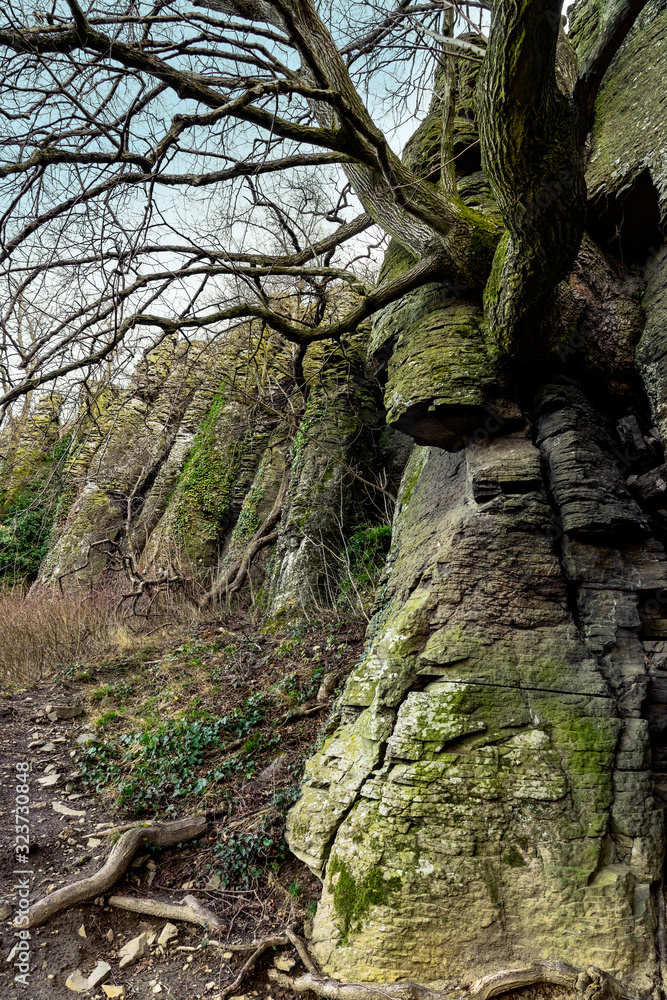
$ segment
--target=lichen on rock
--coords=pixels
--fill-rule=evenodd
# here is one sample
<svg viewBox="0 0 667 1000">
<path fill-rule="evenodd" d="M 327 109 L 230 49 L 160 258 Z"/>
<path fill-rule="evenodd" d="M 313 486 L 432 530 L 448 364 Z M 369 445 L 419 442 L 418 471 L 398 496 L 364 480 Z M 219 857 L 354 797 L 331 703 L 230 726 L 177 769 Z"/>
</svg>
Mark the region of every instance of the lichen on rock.
<svg viewBox="0 0 667 1000">
<path fill-rule="evenodd" d="M 663 817 L 651 799 L 646 722 L 634 716 L 618 719 L 612 669 L 603 677 L 593 622 L 603 606 L 588 605 L 589 629 L 582 634 L 572 615 L 563 567 L 552 545 L 552 514 L 538 451 L 522 431 L 467 447 L 465 455 L 418 448 L 407 467 L 395 519 L 388 596 L 376 639 L 349 679 L 340 701 L 341 722 L 308 766 L 303 796 L 289 816 L 288 833 L 291 848 L 324 878 L 311 945 L 330 975 L 363 981 L 411 978 L 465 982 L 512 962 L 552 959 L 619 969 L 642 985 L 655 974 L 653 944 L 656 911 L 651 886 L 659 875 Z M 340 897 L 353 898 L 355 885 L 365 901 L 359 909 L 344 910 Z M 377 891 L 363 896 L 373 871 Z"/>
</svg>

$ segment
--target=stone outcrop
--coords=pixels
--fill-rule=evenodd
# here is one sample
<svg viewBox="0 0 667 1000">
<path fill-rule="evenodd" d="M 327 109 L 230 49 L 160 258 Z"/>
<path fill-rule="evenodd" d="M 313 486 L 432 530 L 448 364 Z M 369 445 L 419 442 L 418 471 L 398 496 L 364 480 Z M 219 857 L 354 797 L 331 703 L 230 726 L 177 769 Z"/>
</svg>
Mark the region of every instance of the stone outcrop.
<svg viewBox="0 0 667 1000">
<path fill-rule="evenodd" d="M 662 2 L 649 3 L 631 37 L 614 60 L 598 98 L 590 161 L 587 173 L 589 196 L 595 210 L 592 216 L 594 233 L 604 249 L 621 256 L 627 262 L 642 262 L 662 245 L 667 218 L 667 95 L 664 84 L 667 67 L 667 10 Z M 613 5 L 588 3 L 575 5 L 574 38 L 581 55 L 589 48 L 600 18 L 603 23 Z"/>
<path fill-rule="evenodd" d="M 397 980 L 436 981 L 458 988 L 499 969 L 549 960 L 611 971 L 641 996 L 659 989 L 665 797 L 667 790 L 667 579 L 664 460 L 665 354 L 664 156 L 667 149 L 662 65 L 667 39 L 662 4 L 654 4 L 614 61 L 600 96 L 589 167 L 590 227 L 571 273 L 557 290 L 542 361 L 516 383 L 506 378 L 487 335 L 483 307 L 464 290 L 434 283 L 389 307 L 375 319 L 371 347 L 384 386 L 388 420 L 428 446 L 415 449 L 405 472 L 396 509 L 384 602 L 370 625 L 366 654 L 350 675 L 287 823 L 290 846 L 324 882 L 310 945 L 329 976 L 359 982 Z M 605 15 L 604 4 L 589 3 L 585 19 L 575 5 L 573 39 L 582 57 Z M 392 245 L 381 280 L 410 266 L 409 255 Z M 417 134 L 432 169 L 434 121 Z"/>
<path fill-rule="evenodd" d="M 345 540 L 355 527 L 386 515 L 399 482 L 391 548 L 362 660 L 354 666 L 307 771 L 302 796 L 288 816 L 289 846 L 323 881 L 310 947 L 325 973 L 348 981 L 443 981 L 454 991 L 499 970 L 550 960 L 618 975 L 632 995 L 659 996 L 667 794 L 667 254 L 664 248 L 667 11 L 655 0 L 612 64 L 600 95 L 590 148 L 588 228 L 571 271 L 554 291 L 532 367 L 516 370 L 493 341 L 482 296 L 447 276 L 399 299 L 341 345 L 313 347 L 300 362 L 280 339 L 206 352 L 196 376 L 184 344 L 168 343 L 139 370 L 127 388 L 98 393 L 68 455 L 77 497 L 41 571 L 41 583 L 89 584 L 104 577 L 117 553 L 136 553 L 139 571 L 156 579 L 187 578 L 206 588 L 231 578 L 284 493 L 280 515 L 254 565 L 253 592 L 271 618 L 290 622 L 319 604 L 332 602 L 345 564 Z M 454 59 L 455 183 L 462 203 L 499 217 L 476 147 L 475 65 Z M 404 153 L 427 184 L 441 182 L 443 95 L 437 87 L 434 103 Z M 583 59 L 611 5 L 581 0 L 573 8 L 571 40 Z M 416 263 L 414 255 L 393 241 L 378 280 L 387 282 Z M 563 90 L 571 84 L 574 53 L 563 36 L 557 65 Z M 242 379 L 248 370 L 264 373 L 250 385 Z M 51 437 L 65 429 L 48 417 Z M 260 348 L 267 363 L 251 368 Z"/>
<path fill-rule="evenodd" d="M 14 432 L 13 463 L 5 462 L 4 503 L 7 510 L 21 485 L 51 466 L 50 454 L 56 444 L 62 451 L 58 483 L 65 505 L 36 583 L 70 590 L 111 585 L 134 594 L 146 580 L 152 588 L 174 583 L 223 596 L 230 572 L 233 578 L 265 521 L 279 502 L 278 525 L 267 546 L 251 560 L 253 595 L 258 591 L 266 613 L 284 620 L 301 617 L 305 609 L 334 603 L 349 569 L 345 555 L 347 538 L 359 526 L 385 521 L 410 448 L 400 434 L 387 432 L 380 412 L 377 386 L 366 363 L 366 329 L 345 348 L 314 344 L 302 361 L 301 379 L 296 378 L 292 348 L 279 338 L 258 337 L 250 327 L 216 345 L 186 344 L 170 338 L 144 360 L 125 389 L 101 384 L 82 396 L 74 421 L 59 423 L 57 402 L 49 397 Z"/>
<path fill-rule="evenodd" d="M 535 444 L 525 430 L 467 447 L 465 454 L 418 448 L 406 470 L 395 521 L 387 606 L 377 615 L 368 652 L 350 678 L 339 703 L 339 722 L 308 767 L 304 795 L 289 817 L 290 847 L 324 878 L 312 941 L 315 953 L 333 975 L 361 980 L 414 978 L 463 982 L 514 962 L 550 958 L 620 970 L 645 989 L 655 975 L 656 886 L 662 867 L 662 813 L 652 798 L 650 728 L 640 713 L 648 682 L 638 606 L 645 592 L 667 584 L 667 564 L 660 544 L 645 541 L 646 523 L 607 452 L 600 451 L 599 467 L 607 476 L 563 475 L 562 455 L 570 462 L 573 406 L 595 414 L 574 385 L 546 388 L 540 400 L 541 428 Z M 601 524 L 592 489 L 602 509 L 615 480 L 619 495 Z"/>
</svg>

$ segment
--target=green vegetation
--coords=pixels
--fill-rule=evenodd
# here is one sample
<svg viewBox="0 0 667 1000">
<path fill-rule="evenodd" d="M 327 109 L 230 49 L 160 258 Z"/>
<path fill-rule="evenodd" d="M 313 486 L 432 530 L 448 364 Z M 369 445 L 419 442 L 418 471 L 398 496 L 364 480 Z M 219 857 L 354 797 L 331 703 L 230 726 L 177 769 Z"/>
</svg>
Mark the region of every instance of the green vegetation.
<svg viewBox="0 0 667 1000">
<path fill-rule="evenodd" d="M 237 832 L 223 830 L 215 847 L 215 852 L 220 864 L 220 870 L 216 872 L 225 888 L 248 889 L 256 886 L 266 867 L 278 868 L 287 855 L 287 849 L 283 836 L 282 817 L 277 816 L 264 821 L 256 830 Z"/>
<path fill-rule="evenodd" d="M 117 785 L 120 804 L 134 813 L 168 807 L 176 799 L 202 793 L 212 784 L 221 782 L 233 769 L 242 768 L 250 778 L 255 762 L 241 758 L 223 759 L 217 767 L 203 769 L 206 758 L 211 751 L 224 751 L 226 741 L 245 737 L 264 720 L 265 696 L 260 694 L 246 698 L 242 707 L 219 719 L 168 719 L 143 732 L 122 733 L 113 741 L 92 741 L 82 749 L 79 760 L 84 782 L 99 791 L 110 784 Z M 246 742 L 242 749 L 247 753 L 264 746 L 266 741 L 258 735 Z M 105 725 L 119 717 L 111 711 L 103 717 Z M 131 775 L 124 777 L 123 762 L 131 762 Z"/>
<path fill-rule="evenodd" d="M 27 489 L 18 495 L 5 513 L 0 529 L 0 575 L 13 581 L 34 579 L 49 548 L 51 540 L 56 511 L 55 505 L 31 489 Z"/>
<path fill-rule="evenodd" d="M 363 524 L 358 527 L 347 541 L 346 548 L 348 563 L 348 574 L 342 577 L 339 588 L 339 603 L 345 603 L 349 601 L 352 592 L 367 591 L 374 587 L 383 568 L 391 545 L 392 529 L 388 524 L 373 525 Z"/>
<path fill-rule="evenodd" d="M 375 867 L 357 884 L 344 863 L 337 855 L 333 855 L 328 867 L 328 874 L 330 878 L 329 888 L 333 893 L 334 909 L 341 922 L 342 937 L 341 944 L 346 945 L 350 933 L 355 933 L 360 930 L 363 917 L 373 905 L 382 905 L 387 903 L 389 895 L 400 890 L 402 882 L 398 875 L 385 880 L 380 869 Z"/>
<path fill-rule="evenodd" d="M 42 455 L 36 455 L 33 459 L 34 468 L 19 490 L 13 493 L 8 505 L 3 511 L 0 526 L 0 578 L 13 582 L 34 580 L 50 546 L 55 526 L 74 499 L 74 489 L 64 487 L 60 472 L 63 460 L 70 446 L 71 434 L 67 434 Z"/>
<path fill-rule="evenodd" d="M 196 524 L 199 532 L 204 531 L 207 538 L 216 542 L 225 532 L 230 524 L 230 508 L 233 489 L 243 452 L 242 442 L 233 442 L 226 454 L 221 453 L 217 440 L 216 426 L 223 413 L 227 401 L 223 395 L 217 395 L 197 435 L 177 487 L 178 495 L 175 520 L 178 527 L 183 531 L 191 529 Z"/>
</svg>

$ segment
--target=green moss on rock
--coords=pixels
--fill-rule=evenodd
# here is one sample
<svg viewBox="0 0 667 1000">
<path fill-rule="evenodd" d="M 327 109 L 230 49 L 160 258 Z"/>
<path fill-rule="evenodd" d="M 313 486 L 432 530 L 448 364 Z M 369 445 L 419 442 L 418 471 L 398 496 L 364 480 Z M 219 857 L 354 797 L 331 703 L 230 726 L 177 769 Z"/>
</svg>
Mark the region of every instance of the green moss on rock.
<svg viewBox="0 0 667 1000">
<path fill-rule="evenodd" d="M 346 945 L 351 930 L 359 930 L 363 919 L 372 907 L 390 904 L 392 894 L 401 890 L 402 880 L 397 876 L 385 879 L 379 869 L 372 870 L 360 881 L 356 882 L 346 865 L 341 859 L 334 855 L 328 866 L 329 887 L 333 894 L 333 905 L 340 922 L 342 930 L 341 945 Z"/>
</svg>

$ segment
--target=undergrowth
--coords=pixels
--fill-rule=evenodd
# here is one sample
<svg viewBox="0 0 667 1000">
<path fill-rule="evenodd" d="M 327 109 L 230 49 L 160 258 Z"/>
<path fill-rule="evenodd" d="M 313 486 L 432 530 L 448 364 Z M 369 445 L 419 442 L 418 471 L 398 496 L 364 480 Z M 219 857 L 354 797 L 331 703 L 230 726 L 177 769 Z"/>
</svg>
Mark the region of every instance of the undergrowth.
<svg viewBox="0 0 667 1000">
<path fill-rule="evenodd" d="M 92 665 L 109 658 L 126 656 L 151 644 L 150 634 L 160 622 L 181 616 L 192 617 L 192 611 L 182 604 L 165 605 L 157 619 L 134 618 L 122 613 L 116 593 L 101 591 L 67 595 L 54 589 L 34 588 L 27 590 L 22 584 L 0 588 L 0 689 L 9 690 L 60 672 L 71 676 L 86 674 Z M 109 695 L 120 701 L 123 696 L 123 689 L 115 688 L 98 694 L 98 701 Z"/>
<path fill-rule="evenodd" d="M 338 586 L 337 605 L 353 608 L 358 605 L 361 609 L 367 609 L 372 603 L 375 588 L 386 561 L 392 538 L 392 528 L 387 524 L 362 524 L 346 539 L 343 557 L 344 566 Z"/>
<path fill-rule="evenodd" d="M 326 671 L 351 667 L 350 642 L 355 650 L 362 637 L 360 625 L 344 632 L 334 619 L 305 627 L 233 633 L 221 628 L 209 633 L 196 629 L 189 639 L 164 651 L 158 659 L 129 664 L 122 658 L 110 660 L 93 675 L 85 674 L 91 708 L 96 714 L 96 736 L 80 752 L 76 763 L 85 786 L 111 796 L 130 814 L 174 815 L 177 810 L 206 806 L 231 811 L 238 795 L 269 802 L 281 814 L 294 802 L 295 767 L 301 768 L 304 754 L 311 749 L 324 713 L 291 721 L 291 714 L 313 702 Z M 241 839 L 239 850 L 251 844 Z"/>
<path fill-rule="evenodd" d="M 246 831 L 222 831 L 215 846 L 217 862 L 215 870 L 224 888 L 249 889 L 255 886 L 266 869 L 270 867 L 276 870 L 285 859 L 287 854 L 287 846 L 284 839 L 282 816 L 275 816 L 262 822 L 257 829 Z"/>
<path fill-rule="evenodd" d="M 81 752 L 78 763 L 86 785 L 95 787 L 98 792 L 110 784 L 117 784 L 119 805 L 135 813 L 151 809 L 164 809 L 166 813 L 175 811 L 174 802 L 189 795 L 199 795 L 212 785 L 221 783 L 237 769 L 250 778 L 255 771 L 255 762 L 251 755 L 252 751 L 270 749 L 278 743 L 262 734 L 250 735 L 252 730 L 264 721 L 266 697 L 262 694 L 247 697 L 242 706 L 215 720 L 168 719 L 146 732 L 127 732 L 106 740 L 91 740 Z M 248 737 L 238 753 L 207 768 L 206 761 L 216 752 L 222 755 L 230 742 L 238 741 L 240 737 Z M 128 765 L 129 777 L 125 777 L 123 763 Z"/>
</svg>

